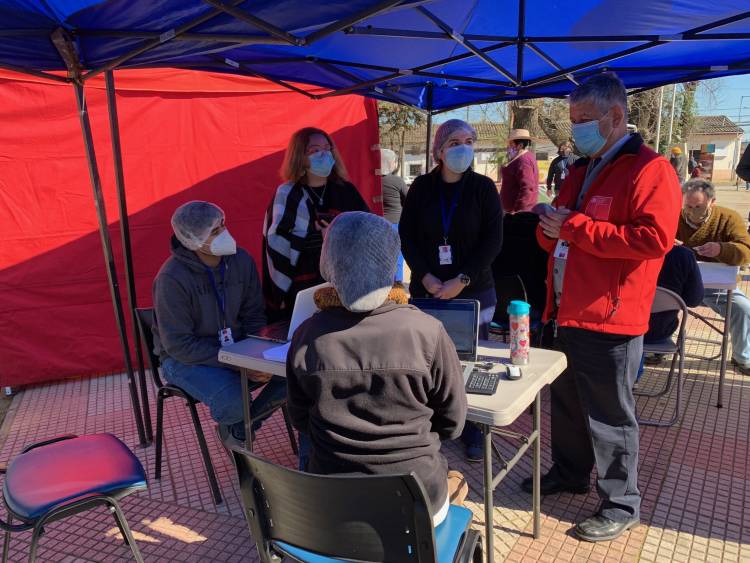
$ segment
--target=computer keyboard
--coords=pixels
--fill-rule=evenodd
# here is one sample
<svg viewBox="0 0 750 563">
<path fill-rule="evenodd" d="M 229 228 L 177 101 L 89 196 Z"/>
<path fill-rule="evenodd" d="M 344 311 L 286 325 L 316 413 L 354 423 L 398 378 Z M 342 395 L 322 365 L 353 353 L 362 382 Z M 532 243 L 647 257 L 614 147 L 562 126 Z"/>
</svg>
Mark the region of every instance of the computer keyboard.
<svg viewBox="0 0 750 563">
<path fill-rule="evenodd" d="M 500 376 L 499 372 L 493 372 L 475 369 L 470 375 L 465 385 L 465 389 L 467 393 L 486 395 L 493 395 L 497 389 Z"/>
</svg>

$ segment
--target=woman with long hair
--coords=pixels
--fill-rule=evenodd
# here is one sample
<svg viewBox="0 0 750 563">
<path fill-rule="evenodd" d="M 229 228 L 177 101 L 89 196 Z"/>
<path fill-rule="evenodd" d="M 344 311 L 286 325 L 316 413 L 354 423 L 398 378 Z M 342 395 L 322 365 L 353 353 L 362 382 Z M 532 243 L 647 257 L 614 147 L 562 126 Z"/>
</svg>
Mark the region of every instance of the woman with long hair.
<svg viewBox="0 0 750 563">
<path fill-rule="evenodd" d="M 267 314 L 270 321 L 290 318 L 297 292 L 323 282 L 318 268 L 323 237 L 330 221 L 338 214 L 347 211 L 369 211 L 368 206 L 353 184 L 348 181 L 345 165 L 331 137 L 321 129 L 308 127 L 295 132 L 291 137 L 281 169 L 282 184 L 278 187 L 266 212 L 263 231 L 263 287 Z"/>
</svg>

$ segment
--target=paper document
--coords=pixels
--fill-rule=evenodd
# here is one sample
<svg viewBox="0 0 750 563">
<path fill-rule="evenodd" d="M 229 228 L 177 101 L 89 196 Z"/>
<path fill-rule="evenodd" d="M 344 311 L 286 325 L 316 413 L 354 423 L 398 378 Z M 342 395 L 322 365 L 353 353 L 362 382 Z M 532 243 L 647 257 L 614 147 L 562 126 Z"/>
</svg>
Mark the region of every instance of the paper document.
<svg viewBox="0 0 750 563">
<path fill-rule="evenodd" d="M 290 346 L 290 341 L 288 343 L 268 349 L 263 352 L 263 356 L 265 360 L 285 363 L 286 359 Z"/>
</svg>

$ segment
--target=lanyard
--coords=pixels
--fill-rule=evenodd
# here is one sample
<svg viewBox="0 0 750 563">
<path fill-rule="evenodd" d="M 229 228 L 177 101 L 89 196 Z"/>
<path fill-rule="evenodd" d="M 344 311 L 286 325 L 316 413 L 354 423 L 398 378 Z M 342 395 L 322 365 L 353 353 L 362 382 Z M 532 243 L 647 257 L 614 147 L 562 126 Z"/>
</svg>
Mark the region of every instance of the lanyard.
<svg viewBox="0 0 750 563">
<path fill-rule="evenodd" d="M 206 270 L 221 313 L 223 327 L 226 328 L 225 300 L 226 298 L 224 280 L 225 278 L 226 264 L 223 258 L 220 263 L 221 291 L 219 291 L 212 269 L 207 266 L 204 266 Z"/>
<path fill-rule="evenodd" d="M 463 182 L 463 178 L 456 187 L 451 203 L 450 208 L 446 211 L 445 201 L 442 190 L 439 190 L 440 203 L 441 207 L 441 215 L 443 231 L 444 244 L 448 245 L 448 233 L 456 210 L 461 189 Z"/>
</svg>

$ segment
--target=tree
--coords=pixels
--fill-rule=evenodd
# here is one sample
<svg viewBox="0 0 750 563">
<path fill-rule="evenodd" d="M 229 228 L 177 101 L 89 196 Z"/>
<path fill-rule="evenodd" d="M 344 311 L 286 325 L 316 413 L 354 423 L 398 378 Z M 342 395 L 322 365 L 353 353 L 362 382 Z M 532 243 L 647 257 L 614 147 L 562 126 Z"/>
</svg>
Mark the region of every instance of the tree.
<svg viewBox="0 0 750 563">
<path fill-rule="evenodd" d="M 684 83 L 679 99 L 679 119 L 676 120 L 675 140 L 679 143 L 687 143 L 688 139 L 694 130 L 696 118 L 695 118 L 697 106 L 695 97 L 698 85 L 697 81 Z"/>
<path fill-rule="evenodd" d="M 405 158 L 405 137 L 407 132 L 420 127 L 425 124 L 426 118 L 424 113 L 410 107 L 394 103 L 378 101 L 378 117 L 379 121 L 381 145 L 386 145 L 397 152 L 399 156 L 399 164 L 402 176 L 405 172 L 402 165 Z"/>
</svg>

